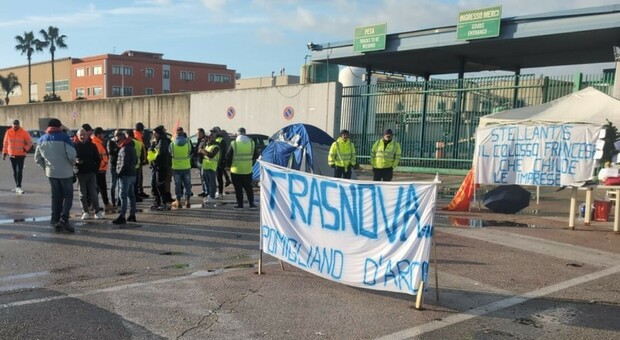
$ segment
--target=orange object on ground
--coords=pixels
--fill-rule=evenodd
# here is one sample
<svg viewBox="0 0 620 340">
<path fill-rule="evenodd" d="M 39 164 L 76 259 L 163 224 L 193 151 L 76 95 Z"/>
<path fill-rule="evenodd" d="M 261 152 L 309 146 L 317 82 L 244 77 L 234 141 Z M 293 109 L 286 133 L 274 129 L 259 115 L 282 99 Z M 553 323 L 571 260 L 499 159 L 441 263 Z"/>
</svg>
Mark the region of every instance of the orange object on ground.
<svg viewBox="0 0 620 340">
<path fill-rule="evenodd" d="M 465 211 L 469 210 L 471 200 L 473 196 L 475 188 L 474 181 L 474 172 L 472 167 L 467 174 L 455 196 L 446 209 L 452 211 Z"/>
<path fill-rule="evenodd" d="M 596 221 L 607 222 L 610 214 L 612 203 L 613 202 L 609 201 L 595 200 L 594 203 L 594 220 Z"/>
</svg>

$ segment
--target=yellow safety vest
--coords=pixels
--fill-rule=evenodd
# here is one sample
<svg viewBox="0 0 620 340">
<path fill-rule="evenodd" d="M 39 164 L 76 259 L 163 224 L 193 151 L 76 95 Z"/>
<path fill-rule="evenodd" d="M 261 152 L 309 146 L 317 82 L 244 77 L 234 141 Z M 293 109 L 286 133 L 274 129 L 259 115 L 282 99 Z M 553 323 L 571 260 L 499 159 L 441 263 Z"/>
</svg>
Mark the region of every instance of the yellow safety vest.
<svg viewBox="0 0 620 340">
<path fill-rule="evenodd" d="M 157 157 L 158 153 L 158 150 L 156 149 L 149 149 L 147 152 L 147 160 L 149 163 L 154 162 Z"/>
<path fill-rule="evenodd" d="M 189 142 L 182 146 L 173 143 L 171 149 L 172 153 L 172 170 L 187 170 L 191 169 L 191 163 L 190 159 L 191 157 L 190 146 Z"/>
<path fill-rule="evenodd" d="M 330 148 L 328 158 L 328 163 L 330 166 L 333 164 L 339 167 L 345 168 L 350 165 L 356 165 L 356 151 L 353 143 L 349 140 L 345 141 L 339 136 L 338 140 L 333 143 Z"/>
<path fill-rule="evenodd" d="M 205 170 L 211 170 L 215 171 L 217 168 L 219 161 L 220 158 L 221 150 L 212 158 L 210 158 L 206 156 L 203 158 L 202 165 L 202 169 Z M 215 148 L 220 146 L 216 145 L 218 144 L 212 144 L 207 146 L 204 151 L 210 152 Z"/>
<path fill-rule="evenodd" d="M 388 168 L 392 168 L 398 166 L 399 161 L 401 157 L 401 147 L 399 143 L 393 140 L 386 147 L 383 139 L 380 139 L 374 143 L 371 152 L 371 164 L 373 168 L 382 169 Z"/>
<path fill-rule="evenodd" d="M 244 175 L 245 174 L 250 174 L 252 173 L 254 146 L 254 141 L 246 142 L 240 142 L 234 141 L 230 143 L 233 150 L 233 157 L 231 167 L 230 166 L 231 173 Z"/>
</svg>

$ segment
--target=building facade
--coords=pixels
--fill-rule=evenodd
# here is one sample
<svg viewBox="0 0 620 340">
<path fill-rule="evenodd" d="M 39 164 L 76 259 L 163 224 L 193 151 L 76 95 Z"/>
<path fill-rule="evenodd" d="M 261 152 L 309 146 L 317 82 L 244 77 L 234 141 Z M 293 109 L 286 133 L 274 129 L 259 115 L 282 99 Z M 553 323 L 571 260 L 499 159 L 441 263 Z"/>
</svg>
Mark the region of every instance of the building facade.
<svg viewBox="0 0 620 340">
<path fill-rule="evenodd" d="M 127 51 L 119 55 L 107 54 L 81 58 L 67 58 L 56 60 L 54 65 L 55 70 L 56 93 L 63 101 L 89 99 L 98 99 L 118 97 L 188 92 L 197 91 L 231 89 L 235 89 L 235 70 L 228 69 L 226 65 L 170 60 L 163 59 L 163 54 L 137 51 Z M 51 61 L 32 64 L 31 99 L 36 102 L 43 101 L 45 95 L 52 92 Z M 0 75 L 7 76 L 10 72 L 14 72 L 22 85 L 10 95 L 10 104 L 28 104 L 28 93 L 26 85 L 28 81 L 28 65 L 0 70 Z"/>
</svg>

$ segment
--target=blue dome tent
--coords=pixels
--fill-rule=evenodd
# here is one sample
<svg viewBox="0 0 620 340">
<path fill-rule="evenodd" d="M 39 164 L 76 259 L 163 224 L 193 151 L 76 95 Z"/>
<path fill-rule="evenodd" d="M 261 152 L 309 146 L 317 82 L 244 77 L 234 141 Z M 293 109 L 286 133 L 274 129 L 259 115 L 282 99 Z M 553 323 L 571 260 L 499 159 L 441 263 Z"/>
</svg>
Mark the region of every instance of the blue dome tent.
<svg viewBox="0 0 620 340">
<path fill-rule="evenodd" d="M 331 176 L 334 170 L 329 167 L 327 160 L 330 146 L 335 140 L 324 131 L 312 125 L 299 123 L 287 126 L 278 131 L 270 138 L 268 146 L 264 149 L 260 157 L 261 160 L 274 164 L 306 172 L 322 175 Z M 259 180 L 260 174 L 260 164 L 256 163 L 253 169 L 253 180 Z"/>
</svg>

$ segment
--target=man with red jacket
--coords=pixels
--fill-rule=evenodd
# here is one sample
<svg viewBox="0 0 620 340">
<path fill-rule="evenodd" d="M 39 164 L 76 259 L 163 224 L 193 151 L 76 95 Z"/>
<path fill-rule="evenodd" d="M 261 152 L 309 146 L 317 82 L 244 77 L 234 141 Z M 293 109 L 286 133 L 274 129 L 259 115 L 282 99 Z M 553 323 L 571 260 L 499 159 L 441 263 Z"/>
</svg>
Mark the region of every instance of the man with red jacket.
<svg viewBox="0 0 620 340">
<path fill-rule="evenodd" d="M 32 141 L 29 133 L 20 127 L 20 121 L 16 119 L 13 122 L 12 128 L 7 130 L 4 137 L 2 153 L 5 161 L 7 154 L 11 161 L 16 188 L 13 190 L 18 194 L 23 194 L 24 192 L 21 187 L 23 174 L 24 161 L 27 153 L 32 148 Z"/>
<path fill-rule="evenodd" d="M 113 207 L 110 203 L 107 191 L 107 175 L 109 159 L 108 152 L 104 144 L 103 136 L 104 134 L 102 127 L 96 127 L 91 137 L 92 142 L 97 148 L 100 158 L 100 163 L 98 171 L 96 175 L 96 179 L 98 191 L 102 198 L 106 211 L 110 211 Z"/>
</svg>

